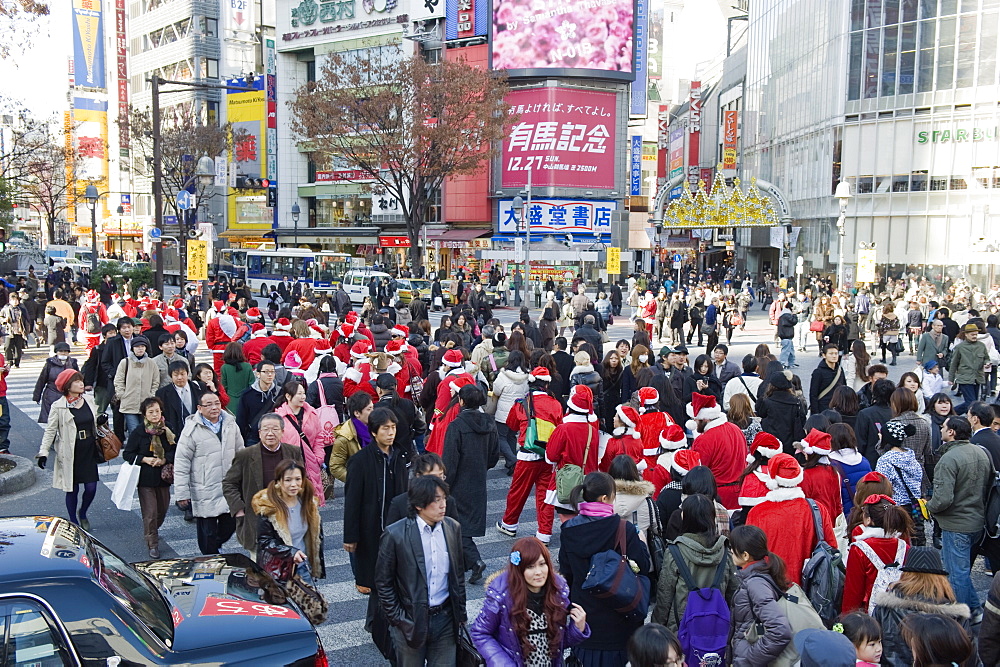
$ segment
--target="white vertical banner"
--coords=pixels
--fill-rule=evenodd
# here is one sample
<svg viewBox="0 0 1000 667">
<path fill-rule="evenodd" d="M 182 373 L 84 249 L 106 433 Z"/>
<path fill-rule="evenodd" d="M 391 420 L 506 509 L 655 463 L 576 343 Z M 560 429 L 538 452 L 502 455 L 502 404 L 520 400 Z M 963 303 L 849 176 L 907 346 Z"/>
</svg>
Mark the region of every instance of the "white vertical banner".
<svg viewBox="0 0 1000 667">
<path fill-rule="evenodd" d="M 255 31 L 255 26 L 253 10 L 253 3 L 249 0 L 223 0 L 222 5 L 224 16 L 225 39 L 249 40 L 253 39 Z"/>
</svg>

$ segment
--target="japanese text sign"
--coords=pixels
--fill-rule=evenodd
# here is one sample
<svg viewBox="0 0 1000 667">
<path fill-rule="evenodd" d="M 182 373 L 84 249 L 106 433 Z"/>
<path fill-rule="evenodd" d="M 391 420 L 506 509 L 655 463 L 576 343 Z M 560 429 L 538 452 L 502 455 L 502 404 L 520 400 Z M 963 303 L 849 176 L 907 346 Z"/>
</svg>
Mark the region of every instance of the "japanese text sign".
<svg viewBox="0 0 1000 667">
<path fill-rule="evenodd" d="M 256 603 L 251 601 L 208 596 L 199 616 L 225 616 L 236 617 L 261 616 L 275 618 L 297 619 L 302 618 L 292 608 L 276 605 L 271 605 L 263 603 Z"/>
<path fill-rule="evenodd" d="M 520 116 L 504 143 L 501 186 L 505 188 L 526 186 L 530 168 L 533 186 L 552 186 L 612 189 L 615 182 L 616 95 L 611 93 L 560 88 L 514 90 L 506 97 L 512 111 Z"/>
<path fill-rule="evenodd" d="M 643 148 L 641 135 L 632 135 L 631 140 L 630 171 L 629 192 L 630 196 L 640 196 L 642 193 L 642 154 Z"/>
<path fill-rule="evenodd" d="M 570 233 L 593 234 L 610 234 L 612 213 L 618 208 L 615 201 L 575 200 L 556 199 L 548 200 L 532 200 L 519 220 L 518 212 L 513 208 L 511 198 L 498 201 L 498 235 L 515 235 L 523 233 L 523 215 L 529 220 L 532 234 L 566 234 Z"/>
<path fill-rule="evenodd" d="M 737 165 L 737 116 L 738 112 L 734 110 L 727 110 L 723 112 L 723 154 L 722 165 L 723 169 L 735 169 Z"/>
</svg>

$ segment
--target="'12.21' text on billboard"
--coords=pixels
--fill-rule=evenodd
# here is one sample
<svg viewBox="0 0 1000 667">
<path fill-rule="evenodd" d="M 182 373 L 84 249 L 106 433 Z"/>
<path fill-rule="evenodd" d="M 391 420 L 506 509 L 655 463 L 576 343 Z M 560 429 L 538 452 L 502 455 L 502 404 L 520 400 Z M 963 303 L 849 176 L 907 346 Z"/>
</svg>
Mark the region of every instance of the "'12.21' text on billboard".
<svg viewBox="0 0 1000 667">
<path fill-rule="evenodd" d="M 610 93 L 562 88 L 544 88 L 512 91 L 507 97 L 512 112 L 520 117 L 504 144 L 501 188 L 526 186 L 528 170 L 532 171 L 532 185 L 590 188 L 613 188 L 615 184 L 615 164 L 614 145 L 616 125 L 616 94 Z"/>
</svg>

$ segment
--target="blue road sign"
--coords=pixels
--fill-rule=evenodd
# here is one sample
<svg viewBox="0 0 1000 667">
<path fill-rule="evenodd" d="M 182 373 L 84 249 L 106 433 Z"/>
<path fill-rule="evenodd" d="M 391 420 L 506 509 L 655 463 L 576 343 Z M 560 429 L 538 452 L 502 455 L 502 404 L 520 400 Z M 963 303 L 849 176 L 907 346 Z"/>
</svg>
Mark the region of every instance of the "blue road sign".
<svg viewBox="0 0 1000 667">
<path fill-rule="evenodd" d="M 682 260 L 682 256 L 679 254 L 675 254 L 673 257 L 673 261 L 676 262 L 681 262 Z"/>
<path fill-rule="evenodd" d="M 193 196 L 188 190 L 182 190 L 178 192 L 176 199 L 177 205 L 180 210 L 189 210 L 193 204 Z"/>
<path fill-rule="evenodd" d="M 149 229 L 148 234 L 149 238 L 155 240 L 161 238 L 162 234 L 162 229 L 154 227 Z"/>
</svg>

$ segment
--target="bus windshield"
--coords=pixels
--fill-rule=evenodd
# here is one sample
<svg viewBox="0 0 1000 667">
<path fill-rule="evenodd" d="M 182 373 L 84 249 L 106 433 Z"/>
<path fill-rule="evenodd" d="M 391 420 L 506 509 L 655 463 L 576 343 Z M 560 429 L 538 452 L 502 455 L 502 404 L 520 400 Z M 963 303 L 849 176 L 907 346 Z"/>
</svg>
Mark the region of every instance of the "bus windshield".
<svg viewBox="0 0 1000 667">
<path fill-rule="evenodd" d="M 350 267 L 351 256 L 343 253 L 328 253 L 324 254 L 316 254 L 313 266 L 314 270 L 313 279 L 314 287 L 331 287 L 341 283 L 346 272 Z"/>
</svg>

